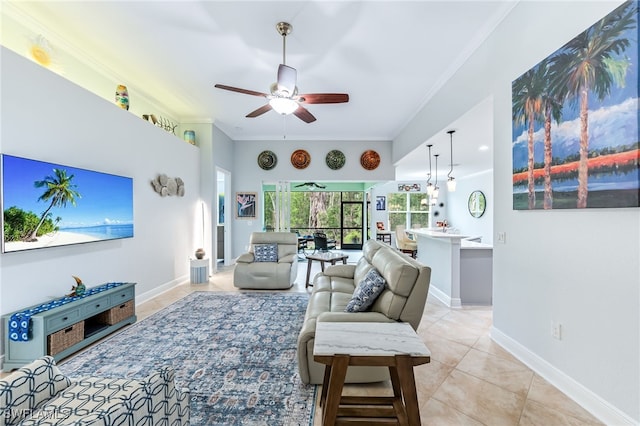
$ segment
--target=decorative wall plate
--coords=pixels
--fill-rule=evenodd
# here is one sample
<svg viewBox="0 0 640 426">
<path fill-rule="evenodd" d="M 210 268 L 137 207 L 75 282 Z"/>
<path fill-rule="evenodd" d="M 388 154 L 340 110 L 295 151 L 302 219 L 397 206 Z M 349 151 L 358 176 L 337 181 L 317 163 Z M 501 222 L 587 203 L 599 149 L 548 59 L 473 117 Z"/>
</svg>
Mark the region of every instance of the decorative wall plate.
<svg viewBox="0 0 640 426">
<path fill-rule="evenodd" d="M 367 170 L 373 170 L 377 168 L 380 163 L 380 156 L 376 151 L 372 150 L 366 150 L 361 156 L 360 162 L 363 168 Z"/>
<path fill-rule="evenodd" d="M 265 150 L 259 154 L 257 160 L 258 164 L 262 169 L 266 170 L 270 170 L 274 168 L 277 164 L 277 157 L 275 153 L 269 150 Z"/>
<path fill-rule="evenodd" d="M 326 156 L 326 163 L 329 168 L 333 170 L 337 170 L 343 167 L 345 163 L 345 157 L 344 153 L 339 150 L 331 150 Z"/>
<path fill-rule="evenodd" d="M 310 155 L 306 150 L 298 149 L 292 153 L 291 158 L 291 162 L 294 167 L 298 169 L 305 169 L 310 163 L 311 159 Z"/>
</svg>

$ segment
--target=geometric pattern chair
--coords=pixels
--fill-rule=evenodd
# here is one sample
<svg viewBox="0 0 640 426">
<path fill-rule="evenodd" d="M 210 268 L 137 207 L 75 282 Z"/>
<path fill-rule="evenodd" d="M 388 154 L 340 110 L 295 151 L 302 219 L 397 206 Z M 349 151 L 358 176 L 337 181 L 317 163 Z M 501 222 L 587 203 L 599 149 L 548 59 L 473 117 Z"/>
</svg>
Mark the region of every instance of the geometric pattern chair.
<svg viewBox="0 0 640 426">
<path fill-rule="evenodd" d="M 190 424 L 189 390 L 175 388 L 175 373 L 172 367 L 166 366 L 159 369 L 143 380 L 132 379 L 87 377 L 76 380 L 70 380 L 60 372 L 52 357 L 46 356 L 18 370 L 0 382 L 0 426 L 8 425 L 39 426 L 83 425 L 125 426 L 143 425 L 181 426 Z"/>
</svg>

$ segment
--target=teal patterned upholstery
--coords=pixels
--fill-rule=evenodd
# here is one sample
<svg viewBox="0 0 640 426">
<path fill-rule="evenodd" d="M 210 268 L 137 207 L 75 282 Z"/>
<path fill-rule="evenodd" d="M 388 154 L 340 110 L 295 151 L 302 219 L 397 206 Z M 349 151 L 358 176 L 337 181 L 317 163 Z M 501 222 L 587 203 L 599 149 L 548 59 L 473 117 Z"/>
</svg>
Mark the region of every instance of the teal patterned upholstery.
<svg viewBox="0 0 640 426">
<path fill-rule="evenodd" d="M 0 408 L 2 415 L 0 419 L 0 426 L 10 425 L 33 426 L 90 425 L 125 426 L 186 426 L 190 424 L 189 389 L 176 389 L 174 382 L 175 373 L 172 367 L 165 366 L 153 373 L 144 380 L 130 379 L 87 377 L 71 381 L 61 374 L 51 357 L 45 357 L 25 367 L 0 382 Z M 30 392 L 23 383 L 33 384 L 39 392 Z M 56 379 L 47 381 L 47 375 Z M 33 380 L 39 376 L 43 380 Z"/>
<path fill-rule="evenodd" d="M 62 374 L 56 365 L 53 357 L 47 356 L 19 369 L 4 379 L 0 381 L 0 426 L 17 424 L 22 418 L 31 413 L 48 400 L 70 385 L 70 380 Z"/>
</svg>

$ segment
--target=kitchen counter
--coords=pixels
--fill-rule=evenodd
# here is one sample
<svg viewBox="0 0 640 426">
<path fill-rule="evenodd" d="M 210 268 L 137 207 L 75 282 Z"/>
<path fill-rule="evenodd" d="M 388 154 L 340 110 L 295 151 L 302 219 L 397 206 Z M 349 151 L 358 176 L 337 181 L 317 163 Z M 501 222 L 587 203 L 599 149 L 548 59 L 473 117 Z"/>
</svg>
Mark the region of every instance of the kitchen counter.
<svg viewBox="0 0 640 426">
<path fill-rule="evenodd" d="M 449 307 L 459 307 L 463 305 L 492 305 L 492 257 L 493 247 L 489 244 L 477 242 L 482 239 L 478 236 L 471 236 L 449 229 L 444 232 L 440 229 L 422 228 L 405 231 L 416 239 L 418 246 L 417 260 L 422 263 L 432 268 L 430 292 Z"/>
</svg>

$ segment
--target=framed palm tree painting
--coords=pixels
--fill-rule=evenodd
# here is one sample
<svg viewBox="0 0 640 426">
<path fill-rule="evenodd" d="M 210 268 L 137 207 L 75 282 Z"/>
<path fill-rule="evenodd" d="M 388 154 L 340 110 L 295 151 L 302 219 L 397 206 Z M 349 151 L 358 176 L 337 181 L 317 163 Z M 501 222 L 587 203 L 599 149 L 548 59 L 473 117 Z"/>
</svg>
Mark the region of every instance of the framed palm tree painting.
<svg viewBox="0 0 640 426">
<path fill-rule="evenodd" d="M 639 10 L 637 1 L 627 1 L 512 82 L 512 104 L 513 208 L 517 210 L 532 209 L 548 209 L 638 207 L 640 196 L 639 142 L 638 37 Z"/>
</svg>

